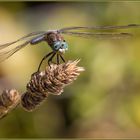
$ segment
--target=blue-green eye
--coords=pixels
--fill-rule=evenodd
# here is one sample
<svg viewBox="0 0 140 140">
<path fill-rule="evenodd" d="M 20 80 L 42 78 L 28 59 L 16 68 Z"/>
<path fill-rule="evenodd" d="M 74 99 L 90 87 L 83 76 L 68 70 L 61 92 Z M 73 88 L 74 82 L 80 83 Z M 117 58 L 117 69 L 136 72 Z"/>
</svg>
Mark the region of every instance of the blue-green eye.
<svg viewBox="0 0 140 140">
<path fill-rule="evenodd" d="M 66 42 L 62 42 L 62 45 L 61 45 L 63 49 L 66 49 L 67 51 L 68 47 L 68 44 Z"/>
<path fill-rule="evenodd" d="M 60 50 L 59 49 L 63 50 L 67 50 L 68 48 L 68 46 L 66 42 L 64 41 L 56 41 L 58 42 L 54 42 L 52 49 L 56 51 Z"/>
<path fill-rule="evenodd" d="M 58 41 L 54 43 L 54 48 L 52 49 L 56 50 L 60 50 L 59 49 L 61 45 L 61 42 L 59 41 Z"/>
</svg>

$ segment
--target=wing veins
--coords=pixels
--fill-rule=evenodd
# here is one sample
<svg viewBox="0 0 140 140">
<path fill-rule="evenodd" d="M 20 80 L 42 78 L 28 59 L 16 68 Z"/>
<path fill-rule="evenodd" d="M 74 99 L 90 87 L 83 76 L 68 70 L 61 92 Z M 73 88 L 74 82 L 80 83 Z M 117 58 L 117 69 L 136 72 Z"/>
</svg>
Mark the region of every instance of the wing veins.
<svg viewBox="0 0 140 140">
<path fill-rule="evenodd" d="M 38 32 L 33 32 L 26 35 L 19 39 L 18 39 L 15 41 L 8 43 L 0 45 L 0 50 L 1 50 L 13 44 L 19 42 L 17 41 L 21 41 L 29 37 L 31 37 L 37 35 L 42 34 L 42 35 L 46 33 L 45 31 L 40 31 Z"/>
<path fill-rule="evenodd" d="M 26 42 L 20 45 L 19 45 L 13 49 L 12 49 L 8 51 L 0 52 L 0 62 L 5 61 L 3 60 L 7 59 L 21 49 L 30 43 L 30 41 L 26 41 Z"/>
<path fill-rule="evenodd" d="M 129 25 L 115 26 L 100 26 L 86 27 L 79 26 L 75 27 L 77 26 L 63 28 L 59 30 L 59 32 L 63 32 L 62 33 L 66 31 L 73 30 L 77 30 L 75 29 L 81 30 L 85 29 L 94 30 L 104 30 L 119 29 L 124 29 L 135 28 L 139 28 L 140 26 L 139 24 L 129 24 Z"/>
<path fill-rule="evenodd" d="M 116 40 L 117 37 L 120 38 L 132 37 L 133 35 L 130 33 L 97 33 L 83 32 L 63 32 L 63 34 L 72 35 L 81 37 L 85 37 L 90 38 L 88 37 L 101 38 L 115 38 Z"/>
</svg>

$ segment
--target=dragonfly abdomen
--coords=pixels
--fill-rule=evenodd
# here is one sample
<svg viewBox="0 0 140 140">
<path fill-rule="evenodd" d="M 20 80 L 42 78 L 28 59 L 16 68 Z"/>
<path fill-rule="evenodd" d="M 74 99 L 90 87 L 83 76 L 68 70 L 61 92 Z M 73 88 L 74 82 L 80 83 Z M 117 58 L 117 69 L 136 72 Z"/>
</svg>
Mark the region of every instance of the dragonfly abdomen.
<svg viewBox="0 0 140 140">
<path fill-rule="evenodd" d="M 34 45 L 35 44 L 41 43 L 40 42 L 45 40 L 44 36 L 38 36 L 40 37 L 33 38 L 30 43 L 30 44 Z"/>
</svg>

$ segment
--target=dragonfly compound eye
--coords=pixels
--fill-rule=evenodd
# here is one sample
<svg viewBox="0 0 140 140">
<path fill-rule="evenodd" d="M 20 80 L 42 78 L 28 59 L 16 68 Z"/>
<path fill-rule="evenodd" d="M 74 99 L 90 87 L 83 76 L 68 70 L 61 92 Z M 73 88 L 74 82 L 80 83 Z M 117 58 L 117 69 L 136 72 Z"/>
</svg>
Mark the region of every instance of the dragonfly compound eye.
<svg viewBox="0 0 140 140">
<path fill-rule="evenodd" d="M 68 50 L 68 46 L 66 42 L 61 42 L 61 45 L 59 49 L 59 52 L 64 53 L 65 53 L 66 50 Z"/>
<path fill-rule="evenodd" d="M 58 41 L 56 42 L 55 42 L 53 46 L 53 50 L 57 50 L 55 51 L 59 50 L 60 46 L 61 48 L 61 43 L 62 42 Z"/>
<path fill-rule="evenodd" d="M 62 42 L 61 48 L 67 50 L 68 50 L 68 44 L 66 42 Z"/>
</svg>

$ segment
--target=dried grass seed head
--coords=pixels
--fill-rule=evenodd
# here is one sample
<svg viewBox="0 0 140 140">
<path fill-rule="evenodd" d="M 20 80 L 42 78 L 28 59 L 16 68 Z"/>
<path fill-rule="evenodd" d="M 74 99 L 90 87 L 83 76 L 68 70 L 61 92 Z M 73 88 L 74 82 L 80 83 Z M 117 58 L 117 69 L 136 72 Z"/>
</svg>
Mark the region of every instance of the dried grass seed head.
<svg viewBox="0 0 140 140">
<path fill-rule="evenodd" d="M 13 110 L 20 102 L 20 95 L 17 90 L 13 89 L 9 90 L 4 90 L 0 95 L 0 118 L 1 118 L 6 115 L 9 111 Z"/>
<path fill-rule="evenodd" d="M 27 92 L 22 95 L 21 102 L 22 105 L 26 110 L 31 111 L 43 101 L 50 94 L 56 95 L 60 95 L 62 93 L 65 86 L 71 84 L 74 80 L 78 79 L 77 78 L 80 74 L 80 72 L 84 71 L 84 68 L 82 67 L 78 67 L 77 65 L 80 60 L 77 60 L 73 61 L 69 61 L 65 63 L 57 65 L 55 64 L 51 64 L 51 66 L 47 66 L 45 70 L 39 73 L 34 73 L 31 77 L 31 79 L 27 85 Z"/>
</svg>

